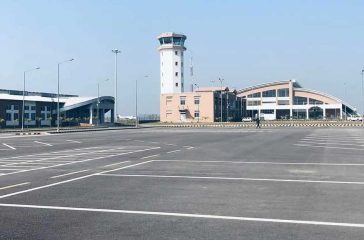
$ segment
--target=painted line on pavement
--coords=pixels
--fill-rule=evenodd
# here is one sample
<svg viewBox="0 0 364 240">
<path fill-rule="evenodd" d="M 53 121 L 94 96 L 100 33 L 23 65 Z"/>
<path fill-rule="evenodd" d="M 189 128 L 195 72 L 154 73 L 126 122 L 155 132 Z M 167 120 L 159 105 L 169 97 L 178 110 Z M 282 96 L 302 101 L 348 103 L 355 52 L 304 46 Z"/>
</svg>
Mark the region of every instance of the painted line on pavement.
<svg viewBox="0 0 364 240">
<path fill-rule="evenodd" d="M 75 174 L 85 172 L 91 170 L 89 169 L 85 169 L 87 170 L 82 170 L 73 172 L 60 175 L 58 175 L 50 177 L 50 179 L 52 179 L 66 176 Z"/>
<path fill-rule="evenodd" d="M 301 163 L 287 162 L 265 162 L 245 161 L 235 161 L 209 160 L 204 161 L 202 160 L 174 160 L 163 160 L 157 159 L 159 160 L 152 160 L 155 162 L 178 162 L 199 163 L 221 163 L 242 164 L 257 164 L 278 165 L 311 165 L 332 166 L 364 166 L 364 163 L 320 163 L 306 162 Z"/>
<path fill-rule="evenodd" d="M 76 143 L 82 143 L 82 142 L 74 140 L 66 140 L 67 142 Z"/>
<path fill-rule="evenodd" d="M 22 183 L 8 186 L 4 187 L 1 187 L 0 190 L 3 190 L 16 187 L 30 184 L 30 182 L 24 182 L 26 183 Z"/>
<path fill-rule="evenodd" d="M 302 220 L 283 219 L 265 218 L 242 217 L 218 215 L 198 214 L 181 213 L 173 212 L 164 212 L 142 211 L 125 210 L 111 209 L 87 208 L 66 207 L 54 206 L 31 205 L 13 204 L 7 204 L 1 203 L 0 207 L 26 208 L 33 209 L 61 210 L 68 211 L 77 211 L 90 212 L 109 213 L 129 214 L 140 215 L 149 215 L 158 216 L 190 218 L 211 219 L 221 220 L 236 221 L 262 222 L 273 223 L 303 225 L 329 226 L 341 227 L 364 228 L 364 224 L 356 223 L 332 222 Z"/>
<path fill-rule="evenodd" d="M 146 156 L 141 158 L 141 159 L 145 159 L 155 157 L 160 156 L 160 154 L 156 154 L 154 155 Z"/>
<path fill-rule="evenodd" d="M 292 144 L 295 146 L 308 147 L 323 148 L 339 149 L 348 150 L 355 150 L 364 151 L 364 148 L 355 148 L 343 147 L 339 147 L 323 146 L 317 146 L 305 144 Z"/>
<path fill-rule="evenodd" d="M 122 161 L 124 162 L 120 162 L 107 165 L 101 166 L 104 167 L 108 167 L 121 164 L 126 163 L 131 161 Z"/>
<path fill-rule="evenodd" d="M 204 179 L 225 180 L 232 180 L 251 181 L 255 181 L 276 182 L 284 182 L 305 183 L 315 183 L 336 184 L 347 184 L 360 185 L 364 185 L 364 182 L 360 182 L 338 181 L 331 181 L 315 180 L 283 179 L 276 179 L 254 178 L 249 178 L 227 177 L 217 177 L 195 176 L 189 176 L 167 175 L 152 175 L 130 174 L 110 174 L 104 173 L 106 174 L 99 174 L 97 175 L 116 177 L 136 177 L 157 178 L 170 178 L 191 179 Z"/>
<path fill-rule="evenodd" d="M 9 145 L 5 143 L 1 144 L 13 150 L 16 150 L 16 148 Z"/>
<path fill-rule="evenodd" d="M 36 143 L 48 146 L 54 146 L 52 145 L 51 144 L 38 141 L 34 141 L 34 143 Z"/>
<path fill-rule="evenodd" d="M 37 170 L 39 170 L 51 168 L 73 164 L 81 163 L 90 161 L 113 157 L 118 156 L 126 155 L 135 153 L 140 152 L 152 150 L 161 148 L 159 147 L 155 147 L 153 148 L 138 150 L 130 152 L 123 153 L 110 155 L 102 156 L 94 158 L 87 159 L 79 161 L 69 162 L 71 163 L 65 163 L 49 166 L 45 167 L 35 168 L 24 170 L 22 170 L 15 172 L 3 174 L 2 176 L 9 175 L 26 172 Z"/>
<path fill-rule="evenodd" d="M 62 184 L 71 182 L 87 178 L 101 174 L 109 173 L 110 172 L 121 170 L 148 163 L 153 161 L 149 160 L 151 161 L 146 161 L 130 165 L 114 169 L 91 174 L 63 181 L 50 184 L 37 187 L 21 191 L 8 194 L 4 195 L 1 195 L 0 198 L 1 199 L 17 195 L 24 193 L 30 192 L 41 189 L 48 188 L 54 186 L 60 185 Z"/>
<path fill-rule="evenodd" d="M 175 150 L 167 152 L 166 151 L 167 154 L 171 153 L 180 152 L 182 150 Z"/>
<path fill-rule="evenodd" d="M 364 146 L 363 144 L 359 144 L 347 143 L 342 143 L 326 142 L 319 142 L 308 140 L 300 140 L 299 143 L 308 144 L 306 143 L 321 145 L 331 145 L 348 146 L 356 146 L 360 147 Z"/>
</svg>

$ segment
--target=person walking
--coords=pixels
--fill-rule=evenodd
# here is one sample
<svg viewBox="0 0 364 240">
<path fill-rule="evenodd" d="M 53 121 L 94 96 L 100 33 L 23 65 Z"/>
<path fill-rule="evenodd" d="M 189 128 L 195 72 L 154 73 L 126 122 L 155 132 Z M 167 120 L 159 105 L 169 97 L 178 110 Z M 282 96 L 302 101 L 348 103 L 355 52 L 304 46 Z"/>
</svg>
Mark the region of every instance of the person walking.
<svg viewBox="0 0 364 240">
<path fill-rule="evenodd" d="M 261 128 L 260 125 L 260 118 L 258 115 L 256 118 L 256 128 Z"/>
</svg>

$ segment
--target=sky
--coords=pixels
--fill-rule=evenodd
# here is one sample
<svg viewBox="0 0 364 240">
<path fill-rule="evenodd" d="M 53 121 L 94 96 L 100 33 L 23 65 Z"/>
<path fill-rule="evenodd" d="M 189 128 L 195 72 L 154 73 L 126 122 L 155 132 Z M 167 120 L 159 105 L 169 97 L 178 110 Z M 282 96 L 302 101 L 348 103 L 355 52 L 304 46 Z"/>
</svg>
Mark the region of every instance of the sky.
<svg viewBox="0 0 364 240">
<path fill-rule="evenodd" d="M 72 58 L 76 60 L 61 65 L 60 72 L 61 92 L 86 96 L 97 96 L 97 82 L 100 82 L 100 95 L 114 95 L 114 56 L 110 49 L 119 49 L 118 79 L 119 113 L 123 115 L 133 115 L 135 110 L 135 83 L 138 79 L 139 105 L 139 113 L 159 113 L 159 57 L 157 36 L 163 32 L 175 32 L 187 35 L 185 61 L 189 66 L 189 59 L 193 56 L 194 74 L 195 82 L 202 86 L 210 86 L 213 79 L 224 78 L 225 84 L 233 88 L 242 88 L 266 82 L 294 79 L 306 88 L 322 91 L 345 100 L 360 110 L 364 107 L 361 89 L 361 71 L 364 66 L 364 1 L 343 0 L 253 0 L 249 1 L 239 0 L 170 0 L 166 1 L 152 0 L 139 1 L 106 0 L 0 0 L 0 89 L 23 89 L 23 71 L 39 66 L 40 70 L 27 73 L 27 91 L 57 92 L 57 63 Z M 185 87 L 193 84 L 187 67 L 185 73 Z"/>
</svg>

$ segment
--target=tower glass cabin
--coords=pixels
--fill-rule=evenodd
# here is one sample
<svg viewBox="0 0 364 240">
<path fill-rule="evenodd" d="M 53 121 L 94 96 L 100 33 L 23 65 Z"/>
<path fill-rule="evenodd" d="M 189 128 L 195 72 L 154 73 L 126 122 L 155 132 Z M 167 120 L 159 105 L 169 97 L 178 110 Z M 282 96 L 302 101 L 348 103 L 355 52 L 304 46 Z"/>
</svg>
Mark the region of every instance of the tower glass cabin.
<svg viewBox="0 0 364 240">
<path fill-rule="evenodd" d="M 158 49 L 160 53 L 160 66 L 161 94 L 178 93 L 184 92 L 184 58 L 183 53 L 186 49 L 184 43 L 186 39 L 185 35 L 173 33 L 162 33 L 158 38 L 160 45 Z"/>
</svg>

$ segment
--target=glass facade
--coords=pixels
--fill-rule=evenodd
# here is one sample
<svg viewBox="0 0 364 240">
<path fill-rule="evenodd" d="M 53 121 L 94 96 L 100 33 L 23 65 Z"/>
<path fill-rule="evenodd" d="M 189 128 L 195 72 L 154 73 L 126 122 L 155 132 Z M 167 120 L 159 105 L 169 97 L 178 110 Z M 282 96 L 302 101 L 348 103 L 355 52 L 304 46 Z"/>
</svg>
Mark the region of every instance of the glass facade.
<svg viewBox="0 0 364 240">
<path fill-rule="evenodd" d="M 270 90 L 266 91 L 263 91 L 262 93 L 262 97 L 276 97 L 276 90 Z"/>
<path fill-rule="evenodd" d="M 289 89 L 287 88 L 283 88 L 285 89 L 278 89 L 278 97 L 289 97 Z"/>
<path fill-rule="evenodd" d="M 254 93 L 247 96 L 249 98 L 260 98 L 261 97 L 261 93 L 259 92 L 255 93 Z"/>
<path fill-rule="evenodd" d="M 184 46 L 185 38 L 186 37 L 163 37 L 159 39 L 159 41 L 160 45 L 167 44 L 171 44 L 180 46 Z"/>
<path fill-rule="evenodd" d="M 294 101 L 293 99 L 294 105 L 306 105 L 308 104 L 307 99 L 306 97 L 294 97 Z"/>
<path fill-rule="evenodd" d="M 314 105 L 319 105 L 323 104 L 323 102 L 315 99 L 309 98 L 309 104 Z"/>
</svg>

